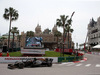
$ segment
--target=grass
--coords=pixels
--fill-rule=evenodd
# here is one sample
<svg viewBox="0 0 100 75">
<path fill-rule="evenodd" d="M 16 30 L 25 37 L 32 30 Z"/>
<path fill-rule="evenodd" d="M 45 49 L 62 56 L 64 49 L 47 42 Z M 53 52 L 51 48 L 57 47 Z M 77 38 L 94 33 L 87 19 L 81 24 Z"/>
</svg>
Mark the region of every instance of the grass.
<svg viewBox="0 0 100 75">
<path fill-rule="evenodd" d="M 45 51 L 45 55 L 42 56 L 45 57 L 60 57 L 60 55 L 63 56 L 63 54 L 58 53 L 60 52 L 49 51 Z M 8 54 L 12 57 L 21 57 L 22 55 L 20 51 L 16 52 L 11 52 Z M 72 55 L 64 54 L 64 57 L 73 56 L 75 55 Z M 4 53 L 3 56 L 6 56 L 7 54 L 8 53 Z"/>
<path fill-rule="evenodd" d="M 21 57 L 22 55 L 20 51 L 16 52 L 10 52 L 9 54 L 12 58 L 12 56 L 15 57 Z M 3 56 L 6 56 L 7 54 L 8 53 L 4 53 Z"/>
<path fill-rule="evenodd" d="M 58 52 L 50 51 L 46 51 L 44 57 L 60 57 L 60 55 L 63 56 L 63 54 L 61 54 Z M 73 56 L 75 55 L 72 55 L 64 54 L 64 57 Z"/>
</svg>

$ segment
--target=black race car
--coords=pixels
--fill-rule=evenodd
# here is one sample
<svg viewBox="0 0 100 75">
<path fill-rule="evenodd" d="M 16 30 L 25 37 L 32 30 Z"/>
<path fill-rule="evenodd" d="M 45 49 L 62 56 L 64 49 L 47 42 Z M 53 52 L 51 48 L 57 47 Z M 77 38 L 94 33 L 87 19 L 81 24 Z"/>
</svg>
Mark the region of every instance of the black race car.
<svg viewBox="0 0 100 75">
<path fill-rule="evenodd" d="M 52 63 L 53 59 L 49 58 L 44 58 L 46 59 L 40 58 L 33 58 L 35 59 L 30 59 L 29 61 L 29 59 L 25 61 L 22 60 L 22 62 L 18 62 L 18 61 L 13 64 L 8 64 L 8 68 L 11 69 L 17 68 L 22 69 L 25 67 L 41 67 L 45 66 L 50 67 L 52 66 Z"/>
</svg>

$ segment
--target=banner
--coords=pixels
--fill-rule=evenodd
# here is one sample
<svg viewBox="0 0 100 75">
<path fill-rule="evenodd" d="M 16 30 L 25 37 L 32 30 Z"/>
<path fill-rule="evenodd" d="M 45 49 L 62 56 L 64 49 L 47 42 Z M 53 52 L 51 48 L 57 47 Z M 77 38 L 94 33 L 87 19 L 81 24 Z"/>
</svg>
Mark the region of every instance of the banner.
<svg viewBox="0 0 100 75">
<path fill-rule="evenodd" d="M 43 54 L 44 55 L 45 54 L 45 50 L 41 49 L 22 49 L 21 52 L 23 54 Z"/>
<path fill-rule="evenodd" d="M 58 61 L 58 57 L 0 57 L 0 63 L 8 63 L 6 64 L 10 63 L 14 63 L 18 61 L 19 62 L 25 61 L 29 59 L 30 60 L 36 58 L 41 58 L 39 59 L 44 58 L 52 58 L 53 59 L 53 63 L 57 63 Z"/>
</svg>

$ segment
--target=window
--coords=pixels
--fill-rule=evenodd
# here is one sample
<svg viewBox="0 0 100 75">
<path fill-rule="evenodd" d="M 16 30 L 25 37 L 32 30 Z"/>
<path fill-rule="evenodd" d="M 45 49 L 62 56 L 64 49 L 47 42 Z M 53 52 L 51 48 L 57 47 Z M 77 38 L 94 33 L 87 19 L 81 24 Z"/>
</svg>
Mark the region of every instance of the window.
<svg viewBox="0 0 100 75">
<path fill-rule="evenodd" d="M 96 34 L 96 37 L 98 37 L 98 34 Z"/>
</svg>

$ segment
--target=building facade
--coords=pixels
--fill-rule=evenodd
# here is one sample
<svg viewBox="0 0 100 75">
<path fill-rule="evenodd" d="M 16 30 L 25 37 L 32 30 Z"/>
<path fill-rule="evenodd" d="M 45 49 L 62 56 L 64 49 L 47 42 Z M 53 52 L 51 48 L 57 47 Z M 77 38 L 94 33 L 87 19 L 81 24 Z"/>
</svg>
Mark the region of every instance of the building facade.
<svg viewBox="0 0 100 75">
<path fill-rule="evenodd" d="M 7 32 L 5 35 L 4 33 L 1 37 L 1 38 L 4 37 L 6 39 L 2 39 L 2 46 L 8 46 L 8 36 L 9 34 Z M 13 46 L 18 47 L 19 47 L 19 41 L 17 35 L 15 33 L 14 42 L 15 45 Z M 13 35 L 14 34 L 10 33 L 10 41 L 9 46 L 11 49 L 13 40 Z"/>
<path fill-rule="evenodd" d="M 43 39 L 44 48 L 48 48 L 52 50 L 53 49 L 57 48 L 57 38 L 55 35 L 54 37 L 54 33 L 57 31 L 57 27 L 55 24 L 54 27 L 53 26 L 52 31 L 47 28 L 48 29 L 45 29 L 42 33 L 41 28 L 41 26 L 38 24 L 36 28 L 35 27 L 34 37 L 42 37 Z M 22 32 L 21 35 L 22 37 L 21 42 L 21 46 L 24 47 L 25 47 L 26 33 Z M 71 34 L 70 32 L 69 38 L 70 42 L 69 43 L 72 49 L 73 47 L 74 49 L 74 44 L 72 40 Z M 58 44 L 62 41 L 63 36 L 61 35 L 62 36 L 58 37 Z M 67 43 L 68 39 L 68 37 L 66 37 L 65 45 L 66 49 L 68 47 Z"/>
<path fill-rule="evenodd" d="M 96 45 L 100 43 L 100 17 L 96 20 L 98 21 L 94 21 L 94 19 L 92 18 L 89 23 L 88 26 L 88 35 L 87 33 L 88 39 L 88 43 L 91 47 Z"/>
</svg>

